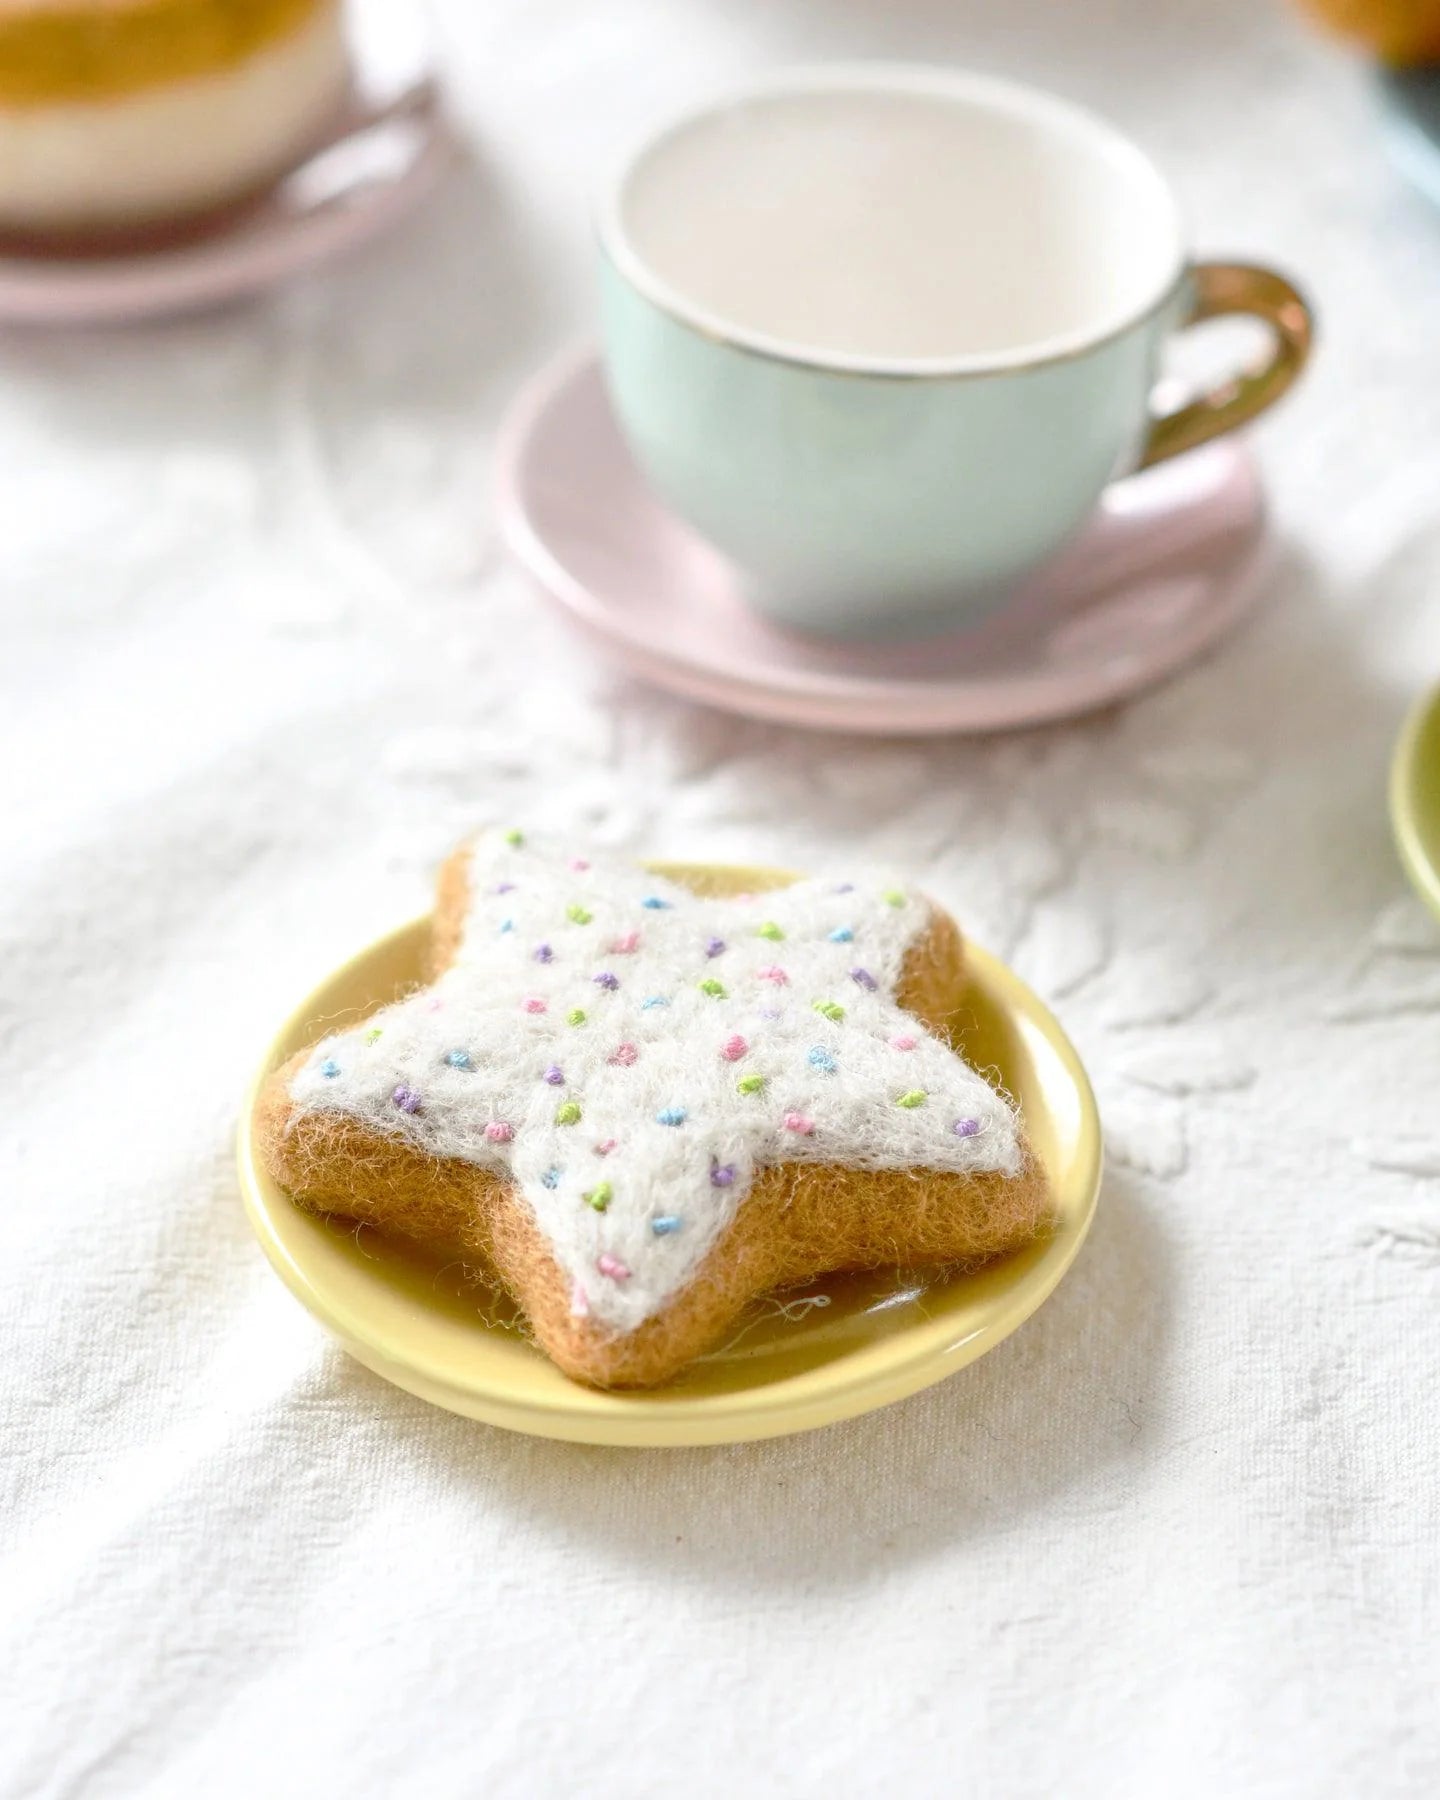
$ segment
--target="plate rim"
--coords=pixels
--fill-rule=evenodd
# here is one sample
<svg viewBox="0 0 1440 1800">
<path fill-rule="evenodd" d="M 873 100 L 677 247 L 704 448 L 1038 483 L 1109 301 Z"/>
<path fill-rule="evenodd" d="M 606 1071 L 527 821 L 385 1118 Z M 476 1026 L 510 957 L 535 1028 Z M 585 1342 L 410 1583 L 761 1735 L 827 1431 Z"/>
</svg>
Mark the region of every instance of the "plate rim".
<svg viewBox="0 0 1440 1800">
<path fill-rule="evenodd" d="M 371 940 L 313 984 L 273 1033 L 246 1088 L 236 1136 L 237 1173 L 246 1216 L 269 1263 L 291 1293 L 357 1360 L 402 1390 L 464 1417 L 541 1438 L 609 1446 L 660 1448 L 743 1442 L 807 1431 L 861 1415 L 928 1387 L 977 1359 L 1014 1332 L 1047 1301 L 1076 1259 L 1088 1235 L 1097 1207 L 1103 1172 L 1103 1132 L 1093 1089 L 1078 1052 L 1051 1010 L 1001 959 L 966 939 L 968 965 L 999 1011 L 1028 1019 L 1057 1056 L 1074 1090 L 1079 1116 L 1076 1131 L 1083 1199 L 1064 1230 L 1043 1241 L 1028 1269 L 986 1322 L 949 1340 L 944 1319 L 922 1318 L 899 1338 L 855 1352 L 844 1376 L 828 1364 L 759 1389 L 688 1398 L 659 1389 L 638 1393 L 608 1393 L 571 1382 L 543 1400 L 508 1398 L 502 1388 L 462 1384 L 402 1356 L 303 1265 L 273 1218 L 251 1128 L 260 1088 L 283 1059 L 284 1047 L 315 1026 L 318 994 L 376 956 L 395 949 L 431 927 L 427 912 Z M 645 866 L 665 872 L 735 866 L 655 861 Z M 807 1381 L 803 1394 L 789 1392 L 791 1379 Z"/>
<path fill-rule="evenodd" d="M 1432 732 L 1440 739 L 1440 685 L 1426 692 L 1408 710 L 1393 752 L 1389 772 L 1389 807 L 1393 834 L 1402 867 L 1416 892 L 1436 916 L 1440 918 L 1440 858 L 1430 852 L 1420 822 L 1421 749 Z"/>
<path fill-rule="evenodd" d="M 787 669 L 779 679 L 767 679 L 712 667 L 676 648 L 658 647 L 622 621 L 556 556 L 531 520 L 519 477 L 531 438 L 552 403 L 593 366 L 604 381 L 603 357 L 597 342 L 587 337 L 556 353 L 531 374 L 513 397 L 496 434 L 492 486 L 499 531 L 511 554 L 549 601 L 613 656 L 622 656 L 631 672 L 685 698 L 761 719 L 812 729 L 893 735 L 972 735 L 1042 726 L 1096 712 L 1163 684 L 1223 641 L 1257 606 L 1273 556 L 1266 491 L 1257 458 L 1243 435 L 1227 440 L 1251 488 L 1254 517 L 1249 536 L 1226 583 L 1227 600 L 1171 638 L 1164 653 L 1137 671 L 1133 658 L 1115 659 L 1079 695 L 1060 677 L 1040 672 L 986 680 L 913 681 L 897 692 L 898 680 L 858 675 L 838 678 L 803 669 Z M 840 704 L 855 708 L 840 727 L 833 712 Z"/>
</svg>

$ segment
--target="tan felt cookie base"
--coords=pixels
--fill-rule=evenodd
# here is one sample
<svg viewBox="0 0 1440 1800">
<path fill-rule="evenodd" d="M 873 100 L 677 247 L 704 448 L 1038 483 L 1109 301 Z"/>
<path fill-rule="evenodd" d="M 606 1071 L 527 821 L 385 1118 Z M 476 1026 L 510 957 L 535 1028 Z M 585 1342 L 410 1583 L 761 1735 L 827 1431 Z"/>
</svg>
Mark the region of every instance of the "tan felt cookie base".
<svg viewBox="0 0 1440 1800">
<path fill-rule="evenodd" d="M 290 1081 L 309 1053 L 303 1052 L 270 1078 L 257 1105 L 254 1137 L 274 1178 L 306 1209 L 359 1222 L 488 1264 L 518 1300 L 542 1348 L 568 1375 L 601 1387 L 642 1387 L 664 1382 L 723 1338 L 745 1306 L 760 1294 L 832 1272 L 975 1261 L 1011 1250 L 1034 1237 L 1047 1221 L 1049 1201 L 1043 1172 L 1028 1150 L 1020 1175 L 955 1175 L 925 1170 L 862 1170 L 826 1164 L 785 1163 L 763 1171 L 691 1283 L 641 1328 L 622 1337 L 571 1311 L 571 1288 L 517 1188 L 471 1163 L 425 1157 L 408 1142 L 338 1113 L 299 1111 L 289 1096 Z M 944 1034 L 964 991 L 963 944 L 953 921 L 932 907 L 932 924 L 907 955 L 898 997 L 903 1007 L 931 1029 Z M 432 976 L 441 973 L 457 952 L 470 900 L 464 852 L 450 859 L 440 876 L 432 939 Z"/>
</svg>

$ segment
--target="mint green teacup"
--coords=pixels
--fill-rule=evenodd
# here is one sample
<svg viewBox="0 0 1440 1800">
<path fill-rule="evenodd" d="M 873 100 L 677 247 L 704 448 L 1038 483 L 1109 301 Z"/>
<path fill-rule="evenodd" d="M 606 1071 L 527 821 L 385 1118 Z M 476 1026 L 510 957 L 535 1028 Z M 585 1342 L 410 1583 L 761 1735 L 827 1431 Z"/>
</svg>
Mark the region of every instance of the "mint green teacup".
<svg viewBox="0 0 1440 1800">
<path fill-rule="evenodd" d="M 861 65 L 782 74 L 665 128 L 628 161 L 601 206 L 602 312 L 608 383 L 621 428 L 646 477 L 668 505 L 742 568 L 753 604 L 781 623 L 808 631 L 880 637 L 945 629 L 981 616 L 1067 540 L 1114 478 L 1191 448 L 1256 416 L 1286 389 L 1306 359 L 1310 317 L 1295 289 L 1266 269 L 1189 262 L 1175 198 L 1150 160 L 1103 121 L 1047 94 L 983 77 L 920 67 Z M 1159 354 L 1167 335 L 1188 323 L 1231 311 L 1258 315 L 1274 332 L 1266 365 L 1161 418 L 1150 411 Z"/>
</svg>

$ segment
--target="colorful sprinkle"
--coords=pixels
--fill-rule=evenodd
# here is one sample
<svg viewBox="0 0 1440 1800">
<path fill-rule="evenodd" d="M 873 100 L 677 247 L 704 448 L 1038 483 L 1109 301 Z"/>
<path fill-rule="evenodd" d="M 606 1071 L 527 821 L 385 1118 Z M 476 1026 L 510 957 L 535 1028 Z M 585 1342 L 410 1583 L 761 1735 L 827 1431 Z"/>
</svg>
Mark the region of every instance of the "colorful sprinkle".
<svg viewBox="0 0 1440 1800">
<path fill-rule="evenodd" d="M 833 894 L 841 895 L 849 893 L 854 891 L 854 884 L 847 882 L 835 886 L 832 890 Z"/>
<path fill-rule="evenodd" d="M 506 1122 L 500 1121 L 495 1121 L 486 1125 L 484 1135 L 488 1141 L 499 1144 L 512 1142 L 515 1134 L 513 1126 Z"/>
<path fill-rule="evenodd" d="M 836 1023 L 843 1021 L 845 1014 L 845 1008 L 834 1001 L 815 1000 L 813 1004 L 813 1010 L 817 1013 Z"/>
<path fill-rule="evenodd" d="M 649 1010 L 670 1004 L 667 997 L 659 995 L 650 995 L 642 1002 L 642 1010 Z"/>
<path fill-rule="evenodd" d="M 572 1317 L 579 1318 L 588 1317 L 590 1310 L 588 1296 L 581 1282 L 575 1281 L 572 1286 L 570 1311 Z"/>
<path fill-rule="evenodd" d="M 712 937 L 707 940 L 706 947 L 706 956 L 711 959 L 723 953 L 727 947 L 725 940 L 718 937 Z"/>
<path fill-rule="evenodd" d="M 648 896 L 641 901 L 641 905 L 648 910 L 671 910 L 671 903 L 658 896 Z"/>
<path fill-rule="evenodd" d="M 656 1116 L 656 1122 L 664 1126 L 677 1127 L 684 1124 L 688 1115 L 686 1109 L 679 1107 L 670 1107 L 662 1110 Z"/>
<path fill-rule="evenodd" d="M 963 1138 L 967 1138 L 977 1135 L 980 1130 L 980 1120 L 973 1118 L 963 1118 L 956 1121 L 952 1128 L 954 1135 Z"/>
<path fill-rule="evenodd" d="M 587 1014 L 583 1009 L 573 1008 L 567 1014 L 567 1024 L 573 1027 L 581 1026 L 586 1022 Z"/>
<path fill-rule="evenodd" d="M 562 1171 L 558 1166 L 552 1166 L 544 1172 L 540 1178 L 542 1186 L 549 1190 L 553 1190 L 557 1188 L 561 1179 Z"/>
<path fill-rule="evenodd" d="M 467 1069 L 471 1067 L 471 1058 L 469 1052 L 462 1048 L 456 1048 L 448 1052 L 445 1058 L 446 1063 L 457 1069 Z"/>
<path fill-rule="evenodd" d="M 722 999 L 726 997 L 726 990 L 723 984 L 714 978 L 708 978 L 698 984 L 698 990 L 709 997 Z"/>
<path fill-rule="evenodd" d="M 549 943 L 540 943 L 533 953 L 533 959 L 543 964 L 549 964 L 553 959 L 553 951 Z"/>
<path fill-rule="evenodd" d="M 560 1126 L 570 1126 L 578 1123 L 582 1116 L 582 1110 L 578 1103 L 571 1101 L 567 1101 L 558 1108 L 554 1116 L 555 1123 Z"/>
<path fill-rule="evenodd" d="M 420 1093 L 408 1086 L 402 1084 L 393 1090 L 392 1101 L 396 1108 L 408 1114 L 417 1114 L 421 1109 L 422 1101 Z"/>
<path fill-rule="evenodd" d="M 325 1079 L 334 1079 L 342 1073 L 341 1066 L 333 1059 L 327 1058 L 320 1066 L 319 1072 Z"/>
<path fill-rule="evenodd" d="M 899 909 L 905 906 L 907 897 L 903 891 L 896 889 L 884 890 L 882 897 L 889 906 Z"/>
<path fill-rule="evenodd" d="M 848 943 L 852 941 L 854 936 L 853 928 L 846 926 L 841 926 L 831 931 L 828 935 L 829 941 L 835 943 Z"/>
<path fill-rule="evenodd" d="M 785 986 L 789 984 L 789 978 L 784 969 L 776 965 L 769 965 L 757 971 L 757 978 L 771 983 L 778 986 Z"/>
<path fill-rule="evenodd" d="M 683 1219 L 676 1215 L 663 1215 L 652 1218 L 651 1225 L 652 1233 L 657 1236 L 663 1236 L 672 1234 L 682 1229 L 683 1225 Z"/>
<path fill-rule="evenodd" d="M 594 1153 L 600 1157 L 608 1156 L 618 1145 L 619 1140 L 611 1137 L 597 1143 L 594 1147 Z"/>
<path fill-rule="evenodd" d="M 594 984 L 607 991 L 613 991 L 618 989 L 620 985 L 618 977 L 609 971 L 602 971 L 592 978 Z"/>
<path fill-rule="evenodd" d="M 890 1037 L 890 1045 L 898 1051 L 906 1052 L 915 1050 L 917 1043 L 916 1038 L 908 1034 L 901 1034 Z"/>
<path fill-rule="evenodd" d="M 612 1185 L 607 1181 L 603 1181 L 583 1194 L 584 1201 L 596 1211 L 601 1213 L 605 1212 L 613 1195 Z"/>
<path fill-rule="evenodd" d="M 614 940 L 609 947 L 611 954 L 633 954 L 638 950 L 641 940 L 639 932 L 631 931 Z"/>
<path fill-rule="evenodd" d="M 897 1106 L 907 1109 L 914 1109 L 924 1105 L 928 1097 L 926 1091 L 915 1089 L 902 1094 L 896 1101 Z"/>
<path fill-rule="evenodd" d="M 514 928 L 514 920 L 508 918 L 502 921 L 498 929 L 501 935 L 513 932 Z"/>
<path fill-rule="evenodd" d="M 784 1115 L 783 1123 L 786 1130 L 799 1135 L 812 1136 L 816 1128 L 814 1120 L 798 1112 L 792 1111 Z"/>
<path fill-rule="evenodd" d="M 493 891 L 496 895 L 503 895 L 515 891 L 515 884 L 508 881 L 503 881 L 496 885 Z"/>
<path fill-rule="evenodd" d="M 543 1078 L 545 1082 L 553 1086 L 564 1085 L 564 1077 L 562 1069 L 558 1065 L 552 1064 L 545 1070 Z"/>
<path fill-rule="evenodd" d="M 761 1008 L 759 1016 L 768 1021 L 775 1021 L 781 1019 L 784 1015 L 782 1009 L 774 1008 Z"/>
<path fill-rule="evenodd" d="M 737 1091 L 744 1095 L 752 1095 L 762 1090 L 766 1084 L 766 1078 L 758 1074 L 748 1074 L 740 1079 L 737 1083 Z"/>
<path fill-rule="evenodd" d="M 365 1033 L 364 1042 L 368 1045 L 372 1045 L 380 1039 L 383 1034 L 383 1028 L 376 1027 L 369 1030 Z"/>
<path fill-rule="evenodd" d="M 631 1272 L 627 1265 L 610 1254 L 601 1254 L 597 1262 L 597 1267 L 602 1274 L 618 1282 L 626 1281 L 630 1278 Z"/>
<path fill-rule="evenodd" d="M 878 988 L 878 984 L 871 973 L 862 967 L 855 967 L 850 970 L 851 979 L 863 989 L 869 992 L 875 992 Z"/>
<path fill-rule="evenodd" d="M 767 921 L 756 928 L 755 936 L 773 942 L 783 941 L 785 935 L 783 929 L 776 923 L 772 921 Z"/>
<path fill-rule="evenodd" d="M 548 1010 L 547 1004 L 541 997 L 531 996 L 522 1001 L 522 1010 L 528 1014 L 535 1015 L 543 1014 Z"/>
<path fill-rule="evenodd" d="M 575 872 L 585 872 L 591 867 L 590 862 L 586 859 L 582 857 L 577 857 L 572 859 L 569 865 L 570 869 Z"/>
<path fill-rule="evenodd" d="M 619 1044 L 607 1059 L 612 1066 L 632 1066 L 638 1058 L 638 1050 L 635 1044 L 627 1041 Z"/>
<path fill-rule="evenodd" d="M 721 1054 L 724 1059 L 731 1062 L 738 1061 L 746 1055 L 749 1047 L 747 1041 L 741 1036 L 737 1034 L 728 1038 L 721 1048 Z"/>
<path fill-rule="evenodd" d="M 712 1186 L 722 1188 L 732 1185 L 736 1177 L 736 1168 L 732 1165 L 711 1164 L 710 1181 Z"/>
<path fill-rule="evenodd" d="M 525 842 L 523 832 L 517 829 L 512 829 L 504 832 L 504 841 L 512 847 L 520 847 Z"/>
<path fill-rule="evenodd" d="M 579 925 L 586 925 L 592 922 L 593 914 L 583 906 L 576 903 L 567 907 L 566 916 L 569 920 Z"/>
<path fill-rule="evenodd" d="M 808 1053 L 808 1061 L 810 1065 L 823 1073 L 834 1073 L 838 1067 L 836 1059 L 833 1054 L 822 1046 L 812 1046 Z"/>
</svg>

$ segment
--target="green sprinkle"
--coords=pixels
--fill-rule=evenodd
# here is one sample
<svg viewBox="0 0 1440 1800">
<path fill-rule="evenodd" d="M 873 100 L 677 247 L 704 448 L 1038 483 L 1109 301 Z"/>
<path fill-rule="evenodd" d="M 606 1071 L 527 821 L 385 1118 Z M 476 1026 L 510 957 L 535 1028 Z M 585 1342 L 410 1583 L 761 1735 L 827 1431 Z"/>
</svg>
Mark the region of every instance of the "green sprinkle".
<svg viewBox="0 0 1440 1800">
<path fill-rule="evenodd" d="M 512 847 L 520 847 L 524 842 L 524 833 L 517 829 L 512 829 L 505 832 L 504 841 Z"/>
<path fill-rule="evenodd" d="M 721 982 L 713 978 L 708 978 L 698 984 L 699 991 L 711 997 L 726 998 L 726 989 Z"/>
<path fill-rule="evenodd" d="M 819 1014 L 834 1022 L 842 1022 L 845 1016 L 845 1009 L 838 1003 L 831 1001 L 816 1000 L 813 1004 L 813 1009 Z"/>
<path fill-rule="evenodd" d="M 739 1079 L 737 1083 L 737 1091 L 744 1095 L 756 1094 L 766 1086 L 766 1078 L 758 1074 L 749 1074 Z"/>
<path fill-rule="evenodd" d="M 610 1202 L 613 1192 L 612 1186 L 609 1182 L 603 1181 L 595 1187 L 584 1194 L 583 1198 L 597 1212 L 605 1212 Z"/>
<path fill-rule="evenodd" d="M 368 1044 L 374 1044 L 383 1034 L 383 1028 L 373 1028 L 366 1032 L 364 1041 Z"/>
<path fill-rule="evenodd" d="M 755 935 L 763 939 L 774 941 L 782 941 L 785 936 L 783 929 L 777 924 L 773 922 L 766 922 L 758 927 Z"/>
<path fill-rule="evenodd" d="M 567 909 L 567 916 L 571 921 L 580 925 L 586 925 L 592 921 L 593 914 L 579 903 L 570 905 Z"/>
<path fill-rule="evenodd" d="M 567 1023 L 572 1026 L 580 1026 L 586 1022 L 587 1014 L 583 1009 L 574 1008 L 567 1015 Z"/>
<path fill-rule="evenodd" d="M 907 903 L 907 897 L 903 891 L 896 889 L 885 890 L 882 897 L 889 906 L 896 908 L 901 908 Z"/>
<path fill-rule="evenodd" d="M 583 1115 L 580 1105 L 573 1101 L 567 1101 L 558 1107 L 555 1116 L 555 1124 L 562 1126 L 570 1126 L 578 1123 Z"/>
<path fill-rule="evenodd" d="M 896 1104 L 902 1108 L 914 1109 L 924 1105 L 927 1099 L 927 1093 L 923 1090 L 910 1090 L 897 1099 Z"/>
</svg>

